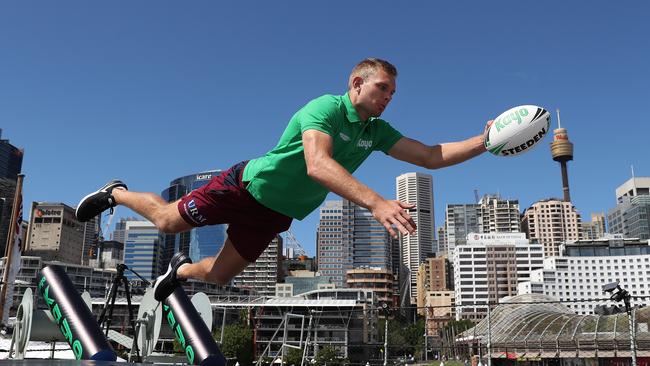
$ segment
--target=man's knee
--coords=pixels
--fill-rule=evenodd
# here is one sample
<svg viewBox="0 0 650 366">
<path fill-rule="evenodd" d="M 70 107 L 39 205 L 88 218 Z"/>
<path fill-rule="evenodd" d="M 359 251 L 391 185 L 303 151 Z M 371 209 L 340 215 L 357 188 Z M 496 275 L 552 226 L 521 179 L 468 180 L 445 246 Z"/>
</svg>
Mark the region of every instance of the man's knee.
<svg viewBox="0 0 650 366">
<path fill-rule="evenodd" d="M 208 282 L 221 286 L 226 286 L 230 282 L 230 278 L 225 278 L 227 277 L 222 274 L 216 273 L 216 271 L 212 271 L 207 274 L 206 278 L 207 282 Z"/>
<path fill-rule="evenodd" d="M 155 224 L 158 229 L 162 232 L 166 234 L 173 234 L 179 232 L 175 230 L 175 226 L 172 221 L 164 219 L 160 219 L 162 220 L 158 220 Z"/>
<path fill-rule="evenodd" d="M 186 222 L 180 215 L 175 207 L 172 209 L 166 209 L 161 215 L 157 217 L 154 223 L 159 230 L 165 233 L 170 234 L 178 233 L 192 229 L 193 227 Z"/>
</svg>

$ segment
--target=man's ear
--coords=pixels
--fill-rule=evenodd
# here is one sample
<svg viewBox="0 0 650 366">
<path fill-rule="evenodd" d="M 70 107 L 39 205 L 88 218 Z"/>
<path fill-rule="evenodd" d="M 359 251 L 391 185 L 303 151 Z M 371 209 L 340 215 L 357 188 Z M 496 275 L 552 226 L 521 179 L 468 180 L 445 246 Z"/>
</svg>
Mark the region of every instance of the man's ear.
<svg viewBox="0 0 650 366">
<path fill-rule="evenodd" d="M 359 88 L 360 88 L 364 81 L 364 79 L 363 78 L 359 76 L 355 76 L 352 81 L 352 89 L 355 91 L 359 92 Z"/>
</svg>

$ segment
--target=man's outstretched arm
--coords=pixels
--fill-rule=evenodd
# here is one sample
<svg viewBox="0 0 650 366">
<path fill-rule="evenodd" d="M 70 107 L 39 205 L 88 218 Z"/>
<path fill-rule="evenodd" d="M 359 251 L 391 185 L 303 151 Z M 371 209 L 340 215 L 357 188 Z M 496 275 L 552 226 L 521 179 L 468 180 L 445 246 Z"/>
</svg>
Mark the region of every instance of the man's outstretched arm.
<svg viewBox="0 0 650 366">
<path fill-rule="evenodd" d="M 447 143 L 431 146 L 426 145 L 416 140 L 405 137 L 403 137 L 388 151 L 389 155 L 399 160 L 405 161 L 429 169 L 436 169 L 453 165 L 463 162 L 476 156 L 486 151 L 484 144 L 484 133 L 462 141 Z M 486 129 L 493 122 L 489 121 L 486 126 Z"/>
<path fill-rule="evenodd" d="M 347 170 L 332 158 L 332 150 L 333 144 L 331 136 L 317 130 L 306 130 L 302 135 L 307 172 L 310 177 L 333 192 L 370 210 L 377 221 L 381 223 L 390 233 L 394 237 L 398 236 L 391 225 L 394 225 L 404 235 L 415 232 L 416 224 L 405 210 L 415 205 L 393 200 L 387 200 L 352 176 Z"/>
</svg>

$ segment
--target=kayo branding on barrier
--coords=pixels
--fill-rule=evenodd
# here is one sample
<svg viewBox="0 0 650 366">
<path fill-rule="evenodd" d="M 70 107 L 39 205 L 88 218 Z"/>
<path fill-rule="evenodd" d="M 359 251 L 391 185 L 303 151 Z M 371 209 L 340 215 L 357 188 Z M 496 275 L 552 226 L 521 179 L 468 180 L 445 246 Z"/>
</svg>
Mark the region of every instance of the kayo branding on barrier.
<svg viewBox="0 0 650 366">
<path fill-rule="evenodd" d="M 38 289 L 43 295 L 44 300 L 50 309 L 56 323 L 64 337 L 71 347 L 76 359 L 80 360 L 83 353 L 83 347 L 79 339 L 74 339 L 68 320 L 63 316 L 59 305 L 51 295 L 50 292 L 50 287 L 47 283 L 46 278 L 42 277 L 38 285 Z"/>
<path fill-rule="evenodd" d="M 193 364 L 195 355 L 192 345 L 187 344 L 186 338 L 180 323 L 177 322 L 173 312 L 170 306 L 165 304 L 163 307 L 163 311 L 170 327 L 174 333 L 181 346 L 184 350 L 187 358 L 189 362 Z"/>
<path fill-rule="evenodd" d="M 38 281 L 38 291 L 42 296 L 49 309 L 55 323 L 71 348 L 77 360 L 92 360 L 115 361 L 117 356 L 102 332 L 88 305 L 84 301 L 67 275 L 63 267 L 55 265 L 47 265 L 40 271 L 41 275 Z"/>
</svg>

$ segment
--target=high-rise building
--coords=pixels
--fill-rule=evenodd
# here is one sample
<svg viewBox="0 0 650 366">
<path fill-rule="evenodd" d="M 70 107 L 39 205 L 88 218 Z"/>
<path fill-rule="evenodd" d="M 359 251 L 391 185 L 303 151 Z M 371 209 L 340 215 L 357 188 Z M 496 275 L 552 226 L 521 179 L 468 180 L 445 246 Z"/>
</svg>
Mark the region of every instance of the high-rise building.
<svg viewBox="0 0 650 366">
<path fill-rule="evenodd" d="M 0 247 L 2 250 L 2 255 L 4 255 L 9 232 L 9 228 L 12 214 L 13 203 L 15 198 L 16 187 L 17 181 L 5 178 L 0 178 Z"/>
<path fill-rule="evenodd" d="M 340 201 L 326 201 L 320 211 L 320 221 L 317 233 L 318 270 L 322 274 L 332 278 L 332 282 L 339 286 L 346 286 L 346 272 L 352 268 L 370 267 L 390 270 L 393 266 L 392 259 L 392 246 L 391 239 L 386 229 L 380 223 L 375 220 L 370 211 L 348 200 L 344 199 Z"/>
<path fill-rule="evenodd" d="M 482 211 L 480 204 L 447 204 L 445 214 L 445 225 L 444 232 L 446 236 L 443 241 L 445 244 L 444 252 L 451 253 L 456 246 L 465 244 L 468 233 L 480 232 L 479 221 Z M 439 242 L 442 238 L 439 234 L 438 238 Z"/>
<path fill-rule="evenodd" d="M 417 205 L 413 208 L 407 211 L 413 219 L 417 226 L 417 231 L 413 234 L 400 236 L 400 244 L 402 251 L 402 264 L 409 269 L 410 293 L 410 304 L 417 304 L 417 274 L 420 263 L 426 259 L 433 251 L 435 229 L 434 212 L 433 179 L 431 175 L 422 173 L 406 173 L 396 177 L 396 195 L 398 200 Z"/>
<path fill-rule="evenodd" d="M 608 211 L 608 220 L 609 232 L 612 234 L 620 234 L 626 238 L 637 238 L 643 240 L 650 238 L 650 195 L 639 195 L 635 196 L 622 196 L 621 201 L 616 207 Z"/>
<path fill-rule="evenodd" d="M 59 261 L 74 264 L 81 264 L 84 239 L 84 223 L 77 221 L 75 214 L 75 210 L 71 207 L 62 203 L 32 202 L 29 230 L 26 242 L 25 255 L 39 256 L 45 261 Z"/>
<path fill-rule="evenodd" d="M 434 248 L 434 252 L 438 255 L 447 255 L 448 251 L 448 245 L 446 235 L 446 223 L 437 228 L 437 248 Z"/>
<path fill-rule="evenodd" d="M 376 294 L 378 301 L 393 306 L 393 275 L 389 268 L 371 267 L 355 267 L 354 269 L 348 270 L 346 275 L 347 287 L 351 288 L 370 289 Z"/>
<path fill-rule="evenodd" d="M 0 178 L 6 178 L 15 181 L 17 180 L 17 175 L 21 172 L 23 156 L 23 150 L 14 146 L 6 139 L 2 139 L 2 129 L 0 129 Z"/>
<path fill-rule="evenodd" d="M 2 135 L 2 129 L 0 129 L 0 247 L 1 253 L 5 253 L 5 250 L 11 218 L 16 189 L 17 175 L 21 172 L 23 156 L 23 150 L 16 147 L 9 143 L 9 140 L 1 139 Z"/>
<path fill-rule="evenodd" d="M 478 216 L 479 233 L 521 232 L 520 219 L 520 209 L 518 200 L 502 199 L 500 195 L 486 195 L 479 201 L 480 209 L 480 213 Z"/>
<path fill-rule="evenodd" d="M 391 259 L 391 252 L 390 235 L 383 225 L 376 220 L 370 211 L 348 200 L 343 199 L 343 204 L 345 221 L 352 230 L 353 268 L 370 267 L 390 270 L 392 266 Z"/>
<path fill-rule="evenodd" d="M 276 283 L 281 282 L 282 268 L 282 257 L 283 239 L 279 234 L 269 244 L 269 245 L 255 262 L 249 264 L 242 273 L 236 276 L 233 280 L 234 286 L 251 290 L 256 294 L 262 296 L 274 296 L 276 292 Z"/>
<path fill-rule="evenodd" d="M 181 251 L 188 255 L 192 260 L 195 263 L 204 258 L 216 255 L 220 250 L 225 242 L 227 225 L 221 224 L 219 225 L 210 225 L 194 228 L 186 232 L 175 234 L 161 234 L 161 248 L 160 261 L 158 265 L 158 269 L 159 273 L 164 273 L 170 260 L 174 253 Z M 211 180 L 213 176 L 219 174 L 221 170 L 210 170 L 177 178 L 170 182 L 170 186 L 161 193 L 162 197 L 169 202 L 174 202 L 195 189 L 205 185 Z"/>
<path fill-rule="evenodd" d="M 121 217 L 118 222 L 116 222 L 114 231 L 111 238 L 106 239 L 113 240 L 120 242 L 124 244 L 125 242 L 125 236 L 126 222 L 129 221 L 136 221 L 140 220 L 136 217 Z"/>
<path fill-rule="evenodd" d="M 331 278 L 331 282 L 340 287 L 344 286 L 345 281 L 345 274 L 347 270 L 352 269 L 353 263 L 352 234 L 352 230 L 347 223 L 349 207 L 346 207 L 345 219 L 346 221 L 344 233 L 344 224 L 343 201 L 338 200 L 336 201 L 326 201 L 320 209 L 320 216 L 319 225 L 317 229 L 317 265 L 318 271 L 323 275 Z"/>
<path fill-rule="evenodd" d="M 403 270 L 403 266 L 401 262 L 401 249 L 400 240 L 397 238 L 390 237 L 389 241 L 391 249 L 391 268 L 393 275 L 393 295 L 395 299 L 394 303 L 399 304 L 403 304 L 398 300 L 402 297 L 402 293 L 400 284 L 405 282 Z"/>
<path fill-rule="evenodd" d="M 426 290 L 432 291 L 443 290 L 454 290 L 453 266 L 448 257 L 443 256 L 441 257 L 429 257 L 422 263 L 421 268 L 423 268 L 425 277 L 424 280 Z"/>
<path fill-rule="evenodd" d="M 605 217 L 603 213 L 591 213 L 591 221 L 582 221 L 581 228 L 581 240 L 593 240 L 598 239 L 603 237 L 606 231 L 605 222 Z"/>
<path fill-rule="evenodd" d="M 574 205 L 570 202 L 552 198 L 536 202 L 526 209 L 522 217 L 522 230 L 528 234 L 528 238 L 532 241 L 537 241 L 544 246 L 544 257 L 559 256 L 559 247 L 562 243 L 580 240 L 580 235 L 581 217 Z"/>
<path fill-rule="evenodd" d="M 530 272 L 536 269 L 543 268 L 543 249 L 541 244 L 529 241 L 524 233 L 507 233 L 475 234 L 468 234 L 467 244 L 455 248 L 454 255 L 454 287 L 456 305 L 463 305 L 455 311 L 457 319 L 468 319 L 474 321 L 482 320 L 487 314 L 486 303 L 495 303 L 503 297 L 517 295 L 517 283 L 530 280 Z"/>
<path fill-rule="evenodd" d="M 648 304 L 648 298 L 650 294 L 650 277 L 647 272 L 650 265 L 650 248 L 647 241 L 640 241 L 636 239 L 624 239 L 612 235 L 595 240 L 582 240 L 572 243 L 562 245 L 559 256 L 546 259 L 543 268 L 531 273 L 531 281 L 536 282 L 531 286 L 521 286 L 530 288 L 541 287 L 543 294 L 564 301 L 575 301 L 564 304 L 578 314 L 593 314 L 594 308 L 599 305 L 619 305 L 614 303 L 606 303 L 590 300 L 603 298 L 603 285 L 619 281 L 621 287 L 625 289 L 635 298 L 634 306 L 642 307 Z"/>
<path fill-rule="evenodd" d="M 425 315 L 424 307 L 426 304 L 426 296 L 432 292 L 446 291 L 453 290 L 454 286 L 453 269 L 452 263 L 444 256 L 442 257 L 429 257 L 420 265 L 417 276 L 418 293 L 417 300 L 418 314 Z"/>
<path fill-rule="evenodd" d="M 284 252 L 283 254 L 286 260 L 287 259 L 292 259 L 296 257 L 294 248 L 284 248 Z"/>
<path fill-rule="evenodd" d="M 154 280 L 157 276 L 157 269 L 156 267 L 158 254 L 159 232 L 155 225 L 151 222 L 143 220 L 141 221 L 125 221 L 124 263 L 127 267 L 136 272 L 142 277 L 147 280 Z M 130 271 L 125 271 L 125 276 L 130 280 L 139 280 L 137 276 Z"/>
<path fill-rule="evenodd" d="M 617 206 L 608 211 L 607 217 L 609 232 L 613 234 L 621 234 L 627 238 L 631 238 L 646 239 L 650 238 L 650 177 L 633 177 L 624 183 L 616 189 Z"/>
<path fill-rule="evenodd" d="M 627 197 L 644 196 L 650 195 L 650 177 L 633 177 L 615 189 L 617 203 L 623 203 L 623 197 Z"/>
<path fill-rule="evenodd" d="M 84 238 L 82 254 L 82 265 L 88 265 L 90 259 L 96 259 L 97 253 L 98 245 L 100 241 L 101 225 L 101 215 L 97 215 L 88 221 L 84 223 Z"/>
</svg>

